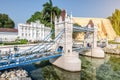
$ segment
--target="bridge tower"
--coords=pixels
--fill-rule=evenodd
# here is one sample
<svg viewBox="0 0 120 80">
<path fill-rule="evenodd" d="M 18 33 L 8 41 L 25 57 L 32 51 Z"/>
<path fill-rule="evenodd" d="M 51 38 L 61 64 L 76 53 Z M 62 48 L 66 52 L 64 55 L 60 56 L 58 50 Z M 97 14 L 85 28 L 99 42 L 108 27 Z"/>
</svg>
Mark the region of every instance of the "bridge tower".
<svg viewBox="0 0 120 80">
<path fill-rule="evenodd" d="M 64 47 L 63 48 L 64 52 L 62 56 L 56 59 L 51 59 L 50 62 L 55 65 L 65 70 L 70 71 L 80 71 L 81 69 L 81 60 L 79 59 L 79 55 L 76 53 L 72 51 L 72 47 L 73 43 L 72 40 L 73 26 L 72 19 L 72 15 L 70 16 L 69 17 L 65 11 L 64 9 L 61 14 L 61 16 L 58 20 L 56 17 L 55 22 L 55 37 L 61 30 L 65 29 L 65 31 L 62 37 L 62 43 L 59 45 Z"/>
<path fill-rule="evenodd" d="M 85 53 L 85 55 L 97 58 L 104 58 L 105 56 L 105 54 L 103 50 L 99 47 L 97 47 L 97 36 L 98 30 L 97 26 L 95 26 L 93 22 L 91 21 L 93 20 L 90 20 L 87 26 L 88 30 L 89 29 L 93 28 L 94 30 L 94 32 L 86 32 L 84 39 L 84 47 L 89 46 L 91 46 L 91 50 Z M 87 45 L 88 44 L 90 45 Z"/>
</svg>

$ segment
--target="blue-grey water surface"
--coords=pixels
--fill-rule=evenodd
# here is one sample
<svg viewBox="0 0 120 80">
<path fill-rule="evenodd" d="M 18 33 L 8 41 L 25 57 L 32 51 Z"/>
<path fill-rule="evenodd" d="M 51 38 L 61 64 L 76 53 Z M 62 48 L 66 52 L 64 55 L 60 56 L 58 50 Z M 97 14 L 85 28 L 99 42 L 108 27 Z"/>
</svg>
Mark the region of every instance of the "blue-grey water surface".
<svg viewBox="0 0 120 80">
<path fill-rule="evenodd" d="M 89 57 L 81 56 L 80 57 L 80 58 L 82 62 L 82 70 L 79 72 L 69 72 L 59 68 L 50 64 L 49 61 L 45 61 L 38 63 L 25 66 L 23 68 L 29 72 L 29 74 L 32 78 L 32 80 L 120 80 L 120 58 L 119 55 L 111 55 L 107 54 L 105 58 L 106 59 L 98 59 Z M 119 60 L 119 62 L 115 62 L 116 59 Z"/>
</svg>

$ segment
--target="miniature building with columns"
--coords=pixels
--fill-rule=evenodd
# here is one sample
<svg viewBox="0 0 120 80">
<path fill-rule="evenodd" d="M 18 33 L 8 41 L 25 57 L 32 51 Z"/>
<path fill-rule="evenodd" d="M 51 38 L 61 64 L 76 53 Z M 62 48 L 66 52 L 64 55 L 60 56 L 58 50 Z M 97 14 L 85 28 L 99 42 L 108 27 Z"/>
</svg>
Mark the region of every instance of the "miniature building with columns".
<svg viewBox="0 0 120 80">
<path fill-rule="evenodd" d="M 44 26 L 44 24 L 42 24 L 38 21 L 34 22 L 36 23 L 33 22 L 29 24 L 18 24 L 18 35 L 20 39 L 27 39 L 29 41 L 42 41 L 45 37 L 46 36 L 50 33 L 51 29 L 51 28 Z"/>
</svg>

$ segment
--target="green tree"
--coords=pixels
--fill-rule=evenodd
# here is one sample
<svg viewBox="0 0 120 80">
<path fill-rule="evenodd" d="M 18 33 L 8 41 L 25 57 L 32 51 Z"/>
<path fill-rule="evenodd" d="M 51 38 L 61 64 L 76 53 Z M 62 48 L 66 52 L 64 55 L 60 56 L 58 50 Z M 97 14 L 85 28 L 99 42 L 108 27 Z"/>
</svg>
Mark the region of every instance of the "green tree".
<svg viewBox="0 0 120 80">
<path fill-rule="evenodd" d="M 49 23 L 54 24 L 54 20 L 56 15 L 58 19 L 58 17 L 59 17 L 61 13 L 61 9 L 56 6 L 53 6 L 52 0 L 49 0 L 49 2 L 47 2 L 44 4 L 43 5 L 43 11 L 42 9 L 44 19 L 48 22 L 51 22 Z"/>
<path fill-rule="evenodd" d="M 74 23 L 73 26 L 78 27 L 82 27 L 82 26 L 76 23 Z"/>
<path fill-rule="evenodd" d="M 72 36 L 73 34 L 73 39 L 75 39 L 80 32 L 73 32 L 73 33 Z M 73 26 L 78 27 L 82 27 L 82 26 L 76 23 L 74 23 Z"/>
<path fill-rule="evenodd" d="M 42 13 L 38 11 L 34 13 L 31 17 L 31 19 L 30 17 L 27 21 L 27 23 L 34 22 L 37 20 L 38 20 L 43 23 L 44 22 L 42 17 Z"/>
<path fill-rule="evenodd" d="M 49 0 L 49 2 L 45 2 L 47 3 L 43 4 L 43 8 L 41 12 L 36 12 L 32 15 L 30 19 L 27 20 L 27 23 L 34 22 L 37 20 L 38 20 L 42 23 L 49 27 L 53 27 L 51 28 L 54 29 L 54 23 L 55 15 L 58 19 L 61 13 L 61 9 L 56 6 L 53 6 L 52 0 Z"/>
<path fill-rule="evenodd" d="M 108 18 L 111 22 L 114 30 L 115 30 L 116 34 L 120 36 L 120 10 L 116 9 L 114 13 L 112 14 L 113 15 L 108 17 Z"/>
<path fill-rule="evenodd" d="M 12 19 L 6 14 L 1 14 L 0 12 L 0 28 L 14 28 L 14 24 L 15 25 Z"/>
</svg>

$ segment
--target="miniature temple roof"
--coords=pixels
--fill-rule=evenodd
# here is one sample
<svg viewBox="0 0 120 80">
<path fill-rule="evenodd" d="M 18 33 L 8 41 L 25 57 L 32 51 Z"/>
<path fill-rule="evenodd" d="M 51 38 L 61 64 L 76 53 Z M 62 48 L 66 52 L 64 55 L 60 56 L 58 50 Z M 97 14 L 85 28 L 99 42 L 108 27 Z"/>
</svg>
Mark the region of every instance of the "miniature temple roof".
<svg viewBox="0 0 120 80">
<path fill-rule="evenodd" d="M 65 10 L 62 10 L 61 14 L 62 20 L 63 22 L 65 20 L 66 12 Z"/>
</svg>

